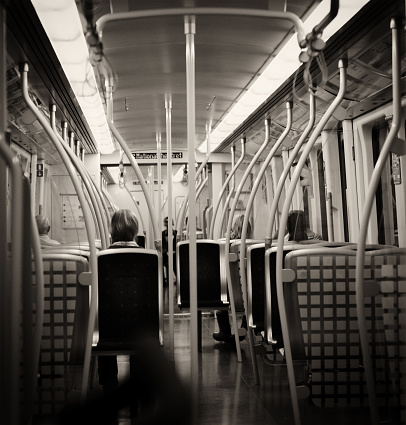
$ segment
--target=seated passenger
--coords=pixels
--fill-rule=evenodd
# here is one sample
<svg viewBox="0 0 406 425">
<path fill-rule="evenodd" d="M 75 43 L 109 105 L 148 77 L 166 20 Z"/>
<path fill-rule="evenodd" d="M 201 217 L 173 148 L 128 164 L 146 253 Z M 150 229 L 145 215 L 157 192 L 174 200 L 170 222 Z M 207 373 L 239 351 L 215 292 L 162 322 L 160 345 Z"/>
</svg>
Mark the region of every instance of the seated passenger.
<svg viewBox="0 0 406 425">
<path fill-rule="evenodd" d="M 135 241 L 138 231 L 138 221 L 134 213 L 126 208 L 115 212 L 112 217 L 111 222 L 111 244 L 109 249 L 122 248 L 140 248 L 139 246 Z M 118 371 L 117 358 L 116 354 L 111 356 L 98 356 L 98 364 L 99 384 L 102 385 L 104 394 L 109 394 L 118 386 Z M 130 375 L 134 375 L 134 356 L 130 356 Z M 132 406 L 132 414 L 135 415 L 138 408 L 138 404 Z"/>
<path fill-rule="evenodd" d="M 48 234 L 51 228 L 49 220 L 46 216 L 42 215 L 37 215 L 35 218 L 39 234 L 41 248 L 46 248 L 48 247 L 60 245 L 61 244 L 57 241 L 49 238 Z"/>
<path fill-rule="evenodd" d="M 291 210 L 289 214 L 287 222 L 287 229 L 285 229 L 285 241 L 293 241 L 299 242 L 305 240 L 322 240 L 321 236 L 314 232 L 308 227 L 306 225 L 306 213 L 302 210 Z M 277 230 L 272 237 L 273 241 L 278 239 L 279 230 Z"/>
<path fill-rule="evenodd" d="M 304 210 L 292 210 L 289 214 L 287 222 L 287 226 L 288 238 L 289 241 L 294 241 L 298 242 L 306 240 L 322 240 L 322 237 L 314 232 L 306 226 L 306 216 Z"/>
<path fill-rule="evenodd" d="M 235 343 L 235 338 L 233 333 L 232 335 L 229 319 L 229 315 L 228 310 L 220 310 L 216 312 L 216 315 L 219 328 L 219 332 L 213 332 L 213 338 L 218 341 L 229 343 Z M 237 216 L 233 224 L 230 234 L 230 239 L 241 239 L 242 230 L 244 219 L 244 215 L 242 214 Z M 248 223 L 246 238 L 248 239 L 252 239 L 252 231 L 250 223 Z M 246 329 L 247 327 L 246 317 L 245 314 L 242 318 L 242 322 L 241 327 Z M 240 336 L 239 339 L 244 340 L 246 336 Z"/>
</svg>

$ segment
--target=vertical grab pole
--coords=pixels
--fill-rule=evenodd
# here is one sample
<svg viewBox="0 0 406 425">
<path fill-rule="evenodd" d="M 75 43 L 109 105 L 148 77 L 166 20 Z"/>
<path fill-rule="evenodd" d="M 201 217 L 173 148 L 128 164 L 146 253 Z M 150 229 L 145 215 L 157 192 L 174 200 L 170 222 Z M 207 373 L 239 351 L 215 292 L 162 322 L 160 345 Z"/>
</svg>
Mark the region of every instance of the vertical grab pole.
<svg viewBox="0 0 406 425">
<path fill-rule="evenodd" d="M 356 297 L 358 324 L 360 336 L 364 365 L 366 376 L 368 394 L 372 424 L 377 425 L 380 423 L 374 381 L 367 330 L 365 320 L 363 277 L 365 254 L 366 236 L 372 207 L 377 187 L 391 149 L 393 142 L 397 137 L 401 124 L 401 89 L 400 84 L 401 76 L 400 53 L 400 37 L 401 19 L 392 19 L 390 26 L 392 30 L 392 78 L 393 114 L 392 125 L 381 151 L 371 177 L 369 186 L 364 205 L 357 247 L 356 264 Z"/>
<path fill-rule="evenodd" d="M 173 189 L 172 166 L 172 159 L 171 118 L 172 100 L 171 95 L 166 95 L 165 98 L 166 122 L 167 152 L 167 193 L 168 207 L 167 205 L 168 213 L 168 274 L 172 276 L 173 266 L 173 243 L 171 243 L 173 231 L 172 221 L 173 219 Z M 172 301 L 174 297 L 174 287 L 168 275 L 169 301 L 169 351 L 170 361 L 174 362 L 174 305 Z"/>
<path fill-rule="evenodd" d="M 189 243 L 189 257 L 190 305 L 190 330 L 191 352 L 191 376 L 192 398 L 192 417 L 195 423 L 197 423 L 198 413 L 198 334 L 197 307 L 197 266 L 196 227 L 196 204 L 195 199 L 196 193 L 195 182 L 196 178 L 195 163 L 195 57 L 194 36 L 196 31 L 195 16 L 184 16 L 184 20 L 186 40 L 186 71 L 187 93 L 187 128 L 188 148 L 189 156 L 188 160 L 189 176 L 189 224 L 190 228 Z"/>
<path fill-rule="evenodd" d="M 347 81 L 346 76 L 347 60 L 340 59 L 338 65 L 340 69 L 340 87 L 337 96 L 331 104 L 321 119 L 310 137 L 302 154 L 298 162 L 286 195 L 280 222 L 277 246 L 276 271 L 277 295 L 281 321 L 282 331 L 285 348 L 285 353 L 289 384 L 290 391 L 294 416 L 295 425 L 300 425 L 301 422 L 296 387 L 289 336 L 289 331 L 283 294 L 283 250 L 285 230 L 289 212 L 289 208 L 306 159 L 325 125 L 341 102 L 344 97 Z"/>
</svg>

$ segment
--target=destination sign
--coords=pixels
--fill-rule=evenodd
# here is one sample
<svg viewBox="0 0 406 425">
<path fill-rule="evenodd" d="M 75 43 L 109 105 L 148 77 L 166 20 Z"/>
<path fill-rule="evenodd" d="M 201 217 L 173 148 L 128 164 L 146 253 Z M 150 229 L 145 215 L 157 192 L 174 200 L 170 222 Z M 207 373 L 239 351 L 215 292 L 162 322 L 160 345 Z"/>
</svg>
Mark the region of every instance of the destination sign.
<svg viewBox="0 0 406 425">
<path fill-rule="evenodd" d="M 152 152 L 150 153 L 135 153 L 131 154 L 133 155 L 135 159 L 156 160 L 157 158 L 157 154 L 156 152 Z M 183 152 L 172 152 L 172 158 L 175 159 L 182 159 L 183 157 Z M 161 159 L 167 159 L 167 153 L 161 153 Z"/>
</svg>

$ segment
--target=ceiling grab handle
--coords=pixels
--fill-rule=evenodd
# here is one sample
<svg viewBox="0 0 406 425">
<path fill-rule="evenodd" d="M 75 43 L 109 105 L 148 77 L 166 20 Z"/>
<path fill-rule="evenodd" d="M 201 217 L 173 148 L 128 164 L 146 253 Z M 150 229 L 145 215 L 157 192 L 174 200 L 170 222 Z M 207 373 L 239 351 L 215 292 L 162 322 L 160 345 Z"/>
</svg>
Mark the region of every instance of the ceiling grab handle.
<svg viewBox="0 0 406 425">
<path fill-rule="evenodd" d="M 113 89 L 111 78 L 110 81 L 106 79 L 106 95 L 107 117 L 107 121 L 110 129 L 126 155 L 133 169 L 139 180 L 142 190 L 144 194 L 151 220 L 152 224 L 155 241 L 155 248 L 161 252 L 161 236 L 158 227 L 157 220 L 151 198 L 149 195 L 145 181 L 137 162 L 129 149 L 127 144 L 116 128 L 113 122 L 112 87 Z"/>
<path fill-rule="evenodd" d="M 276 152 L 279 149 L 289 133 L 292 126 L 292 114 L 293 102 L 289 101 L 286 104 L 287 122 L 285 130 L 282 133 L 269 152 L 258 173 L 254 182 L 253 187 L 249 196 L 245 212 L 241 235 L 240 258 L 240 275 L 243 298 L 247 316 L 248 325 L 251 329 L 253 325 L 252 312 L 250 308 L 252 302 L 248 303 L 246 264 L 246 240 L 250 214 L 252 209 L 256 194 L 260 185 L 265 172 Z M 253 341 L 250 340 L 250 349 L 253 366 L 255 383 L 259 385 L 259 377 Z M 229 267 L 229 263 L 226 263 L 226 267 Z"/>
<path fill-rule="evenodd" d="M 312 33 L 316 37 L 322 34 L 323 31 L 332 20 L 337 16 L 339 8 L 339 0 L 331 0 L 330 5 L 330 10 L 327 16 L 317 25 L 313 28 Z"/>
<path fill-rule="evenodd" d="M 364 366 L 366 377 L 372 424 L 377 425 L 380 423 L 379 418 L 371 360 L 369 343 L 365 320 L 363 277 L 365 253 L 366 236 L 375 195 L 380 179 L 392 146 L 397 137 L 401 124 L 401 89 L 400 85 L 401 77 L 400 40 L 401 20 L 392 18 L 390 25 L 392 32 L 392 85 L 393 107 L 393 115 L 392 124 L 373 171 L 364 203 L 364 208 L 361 222 L 357 247 L 356 264 L 356 297 L 358 324 L 360 335 Z"/>
<path fill-rule="evenodd" d="M 290 171 L 292 165 L 296 158 L 296 157 L 311 131 L 315 122 L 315 111 L 316 107 L 315 100 L 315 95 L 313 90 L 309 88 L 310 96 L 309 101 L 310 111 L 309 122 L 302 134 L 298 140 L 287 161 L 278 182 L 274 195 L 270 211 L 269 221 L 266 230 L 265 247 L 265 251 L 271 247 L 273 228 L 280 198 L 287 177 Z M 270 314 L 269 308 L 266 308 L 265 315 L 265 323 L 266 341 L 272 341 L 272 334 Z M 265 285 L 265 299 L 269 301 L 271 296 L 269 285 Z"/>
<path fill-rule="evenodd" d="M 246 139 L 245 137 L 241 139 L 241 155 L 237 162 L 232 169 L 229 174 L 221 190 L 216 204 L 214 210 L 211 223 L 210 230 L 209 238 L 212 239 L 214 238 L 214 228 L 217 215 L 219 208 L 221 204 L 222 198 L 227 188 L 230 181 L 232 180 L 233 182 L 230 187 L 229 193 L 234 193 L 235 187 L 235 180 L 233 178 L 237 170 L 242 163 L 245 157 L 246 149 Z M 226 201 L 224 208 L 227 208 L 229 201 Z M 221 226 L 218 233 L 221 234 Z M 235 150 L 235 145 L 231 148 Z M 224 221 L 222 220 L 219 222 L 221 223 Z"/>
<path fill-rule="evenodd" d="M 283 250 L 285 231 L 289 210 L 294 193 L 306 160 L 322 130 L 332 115 L 343 99 L 345 93 L 347 80 L 346 76 L 347 60 L 341 58 L 338 63 L 340 70 L 340 83 L 338 95 L 331 104 L 317 125 L 309 139 L 304 149 L 298 162 L 286 195 L 281 217 L 278 236 L 276 266 L 276 272 L 277 294 L 282 329 L 282 333 L 285 347 L 285 355 L 288 373 L 288 377 L 291 397 L 294 415 L 295 425 L 301 425 L 298 402 L 292 358 L 286 312 L 283 295 L 283 282 L 282 278 L 283 258 Z"/>
<path fill-rule="evenodd" d="M 270 130 L 269 128 L 271 120 L 269 119 L 265 119 L 265 135 L 264 142 L 254 156 L 244 173 L 238 186 L 230 209 L 226 233 L 225 248 L 225 260 L 226 275 L 229 294 L 232 313 L 233 329 L 235 337 L 237 353 L 237 358 L 238 362 L 242 362 L 241 349 L 238 334 L 238 328 L 235 309 L 234 297 L 231 279 L 231 274 L 229 265 L 230 257 L 230 236 L 234 213 L 236 209 L 239 198 L 245 183 L 253 168 L 260 156 L 271 140 L 270 135 Z"/>
<path fill-rule="evenodd" d="M 91 274 L 91 289 L 92 295 L 90 305 L 89 321 L 88 326 L 84 362 L 84 367 L 82 381 L 81 396 L 83 402 L 85 400 L 87 391 L 89 375 L 93 333 L 95 323 L 97 302 L 97 283 L 98 279 L 97 272 L 97 254 L 95 244 L 95 231 L 89 206 L 83 192 L 81 184 L 66 152 L 44 115 L 40 112 L 30 98 L 28 92 L 28 63 L 22 63 L 20 67 L 22 95 L 27 105 L 34 114 L 52 141 L 66 167 L 75 189 L 82 209 L 89 245 L 90 254 L 89 267 Z"/>
<path fill-rule="evenodd" d="M 140 10 L 125 12 L 106 14 L 99 18 L 96 22 L 95 27 L 101 42 L 102 32 L 106 23 L 118 20 L 134 19 L 152 17 L 186 15 L 223 15 L 236 16 L 253 17 L 270 18 L 288 20 L 294 25 L 297 35 L 298 43 L 301 48 L 306 47 L 306 36 L 304 26 L 302 20 L 295 14 L 291 12 L 277 11 L 257 9 L 242 8 L 200 7 L 181 7 L 183 8 L 160 9 Z"/>
<path fill-rule="evenodd" d="M 102 205 L 97 200 L 92 186 L 89 181 L 90 178 L 83 164 L 75 154 L 63 138 L 59 134 L 56 127 L 55 113 L 56 111 L 56 105 L 51 104 L 49 108 L 51 126 L 56 136 L 65 150 L 76 170 L 80 176 L 90 198 L 91 204 L 93 208 L 91 210 L 93 216 L 94 213 L 96 220 L 94 220 L 97 224 L 99 229 L 102 246 L 102 249 L 106 249 L 109 245 L 107 237 L 105 232 L 106 228 L 106 222 L 103 221 L 101 213 L 102 209 Z"/>
</svg>

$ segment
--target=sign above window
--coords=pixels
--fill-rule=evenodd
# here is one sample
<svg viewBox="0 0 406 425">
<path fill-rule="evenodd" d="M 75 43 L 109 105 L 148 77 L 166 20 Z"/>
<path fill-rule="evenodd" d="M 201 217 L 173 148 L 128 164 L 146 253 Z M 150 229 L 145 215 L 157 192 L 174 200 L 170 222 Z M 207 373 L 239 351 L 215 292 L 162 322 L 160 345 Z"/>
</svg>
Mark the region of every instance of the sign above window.
<svg viewBox="0 0 406 425">
<path fill-rule="evenodd" d="M 143 159 L 152 160 L 157 159 L 157 154 L 156 152 L 152 152 L 150 153 L 134 153 L 132 154 L 136 160 Z M 172 152 L 172 158 L 175 159 L 182 159 L 183 157 L 183 152 Z M 167 153 L 161 153 L 161 159 L 167 159 Z"/>
</svg>

